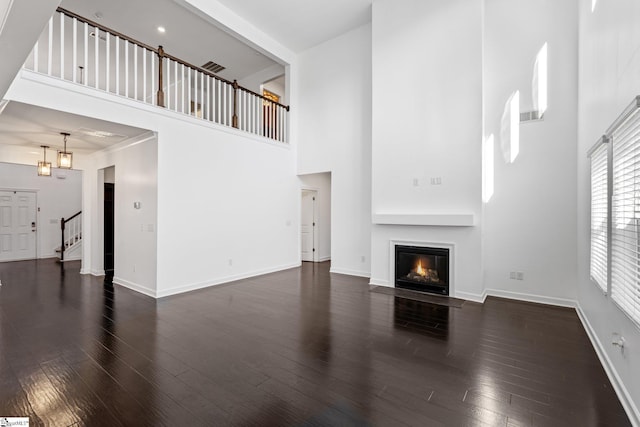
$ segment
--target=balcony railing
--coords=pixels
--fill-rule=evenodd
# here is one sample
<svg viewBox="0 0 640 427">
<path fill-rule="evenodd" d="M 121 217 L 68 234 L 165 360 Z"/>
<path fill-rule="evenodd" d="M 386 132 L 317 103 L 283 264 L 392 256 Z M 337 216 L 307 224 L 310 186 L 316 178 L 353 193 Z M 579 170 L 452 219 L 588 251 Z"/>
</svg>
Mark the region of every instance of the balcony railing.
<svg viewBox="0 0 640 427">
<path fill-rule="evenodd" d="M 289 107 L 281 104 L 199 67 L 190 64 L 166 53 L 162 47 L 154 48 L 59 7 L 37 42 L 25 63 L 24 68 L 145 103 L 238 129 L 282 142 L 287 142 L 288 116 Z"/>
</svg>

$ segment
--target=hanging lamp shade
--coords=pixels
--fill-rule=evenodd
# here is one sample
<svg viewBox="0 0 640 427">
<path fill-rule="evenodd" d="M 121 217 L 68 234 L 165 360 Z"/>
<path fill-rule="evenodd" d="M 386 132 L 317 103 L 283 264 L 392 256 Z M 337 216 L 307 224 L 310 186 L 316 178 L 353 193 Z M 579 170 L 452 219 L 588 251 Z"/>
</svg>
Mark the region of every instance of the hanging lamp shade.
<svg viewBox="0 0 640 427">
<path fill-rule="evenodd" d="M 68 152 L 66 147 L 67 139 L 70 134 L 62 132 L 61 134 L 64 138 L 64 147 L 63 151 L 57 151 L 57 164 L 58 168 L 68 169 L 72 169 L 73 154 L 72 152 Z"/>
<path fill-rule="evenodd" d="M 49 146 L 44 145 L 40 146 L 43 148 L 44 154 L 43 159 L 42 161 L 38 161 L 37 168 L 37 172 L 38 176 L 51 176 L 51 162 L 47 162 L 46 159 L 46 151 Z"/>
</svg>

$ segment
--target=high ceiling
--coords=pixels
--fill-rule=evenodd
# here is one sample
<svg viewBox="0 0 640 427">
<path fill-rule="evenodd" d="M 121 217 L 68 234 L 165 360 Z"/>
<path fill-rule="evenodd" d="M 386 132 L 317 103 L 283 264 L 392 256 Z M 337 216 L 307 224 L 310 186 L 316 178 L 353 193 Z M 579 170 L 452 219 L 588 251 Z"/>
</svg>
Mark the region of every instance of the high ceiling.
<svg viewBox="0 0 640 427">
<path fill-rule="evenodd" d="M 374 0 L 323 0 L 319 1 L 287 0 L 217 0 L 222 4 L 294 52 L 300 52 L 357 27 L 365 24 L 371 20 L 371 6 Z"/>
</svg>

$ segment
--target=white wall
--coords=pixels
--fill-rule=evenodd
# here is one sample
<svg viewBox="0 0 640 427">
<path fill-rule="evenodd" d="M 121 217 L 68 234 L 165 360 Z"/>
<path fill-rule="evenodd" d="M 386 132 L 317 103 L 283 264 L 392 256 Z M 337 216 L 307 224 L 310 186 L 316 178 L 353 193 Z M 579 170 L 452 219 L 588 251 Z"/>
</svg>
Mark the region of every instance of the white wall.
<svg viewBox="0 0 640 427">
<path fill-rule="evenodd" d="M 82 210 L 82 171 L 76 170 L 61 170 L 53 167 L 51 177 L 42 177 L 37 175 L 37 166 L 32 166 L 0 162 L 0 190 L 35 190 L 37 194 L 37 205 L 39 209 L 37 216 L 37 254 L 38 258 L 48 258 L 57 256 L 55 249 L 59 247 L 61 238 L 60 229 L 60 218 L 67 218 Z M 64 176 L 64 179 L 59 179 L 58 176 Z"/>
<path fill-rule="evenodd" d="M 112 148 L 94 153 L 84 165 L 85 175 L 85 186 L 84 198 L 87 212 L 90 212 L 90 233 L 85 233 L 87 248 L 83 268 L 95 274 L 104 274 L 103 253 L 104 183 L 109 182 L 114 183 L 115 193 L 114 216 L 114 282 L 153 296 L 157 289 L 156 237 L 157 217 L 157 143 L 155 135 L 150 133 L 136 139 L 125 141 Z M 133 202 L 141 202 L 141 209 L 134 209 Z"/>
<path fill-rule="evenodd" d="M 615 370 L 623 385 L 621 388 L 629 400 L 622 399 L 635 413 L 635 424 L 640 425 L 640 343 L 640 329 L 607 297 L 603 295 L 589 277 L 590 195 L 589 165 L 587 151 L 640 92 L 640 25 L 640 3 L 630 0 L 598 0 L 594 12 L 590 0 L 579 0 L 579 99 L 577 164 L 578 200 L 577 232 L 578 236 L 578 297 L 582 311 L 599 342 L 602 351 Z M 624 354 L 610 344 L 613 332 L 622 334 L 627 341 Z"/>
<path fill-rule="evenodd" d="M 577 71 L 577 3 L 573 0 L 565 1 L 485 0 L 484 51 L 484 136 L 495 135 L 494 163 L 495 183 L 493 196 L 484 206 L 483 227 L 484 280 L 487 288 L 494 294 L 572 305 L 576 297 L 576 238 L 575 219 L 577 214 L 575 173 L 576 169 Z M 520 128 L 519 154 L 511 164 L 508 156 L 509 134 L 504 132 L 503 115 L 507 101 L 515 91 L 519 91 L 521 111 L 533 111 L 532 86 L 536 56 L 544 43 L 548 43 L 548 93 L 549 105 L 543 120 L 521 123 Z M 524 280 L 509 279 L 512 271 L 524 273 Z"/>
<path fill-rule="evenodd" d="M 331 195 L 331 173 L 319 173 L 317 174 L 303 175 L 299 177 L 302 189 L 313 190 L 317 191 L 315 208 L 317 236 L 318 242 L 316 246 L 318 261 L 322 262 L 331 259 L 331 214 L 332 210 Z"/>
<path fill-rule="evenodd" d="M 277 64 L 257 72 L 240 80 L 238 80 L 238 84 L 257 93 L 261 93 L 260 88 L 263 83 L 283 75 L 285 73 L 284 66 Z M 282 91 L 281 95 L 284 96 L 284 91 Z"/>
<path fill-rule="evenodd" d="M 3 1 L 0 7 L 0 42 L 3 57 L 0 63 L 0 99 L 3 98 L 15 75 L 22 66 L 44 27 L 60 2 L 60 0 L 45 0 L 43 1 Z"/>
<path fill-rule="evenodd" d="M 371 25 L 365 25 L 301 53 L 298 59 L 298 84 L 294 88 L 298 97 L 292 108 L 298 113 L 298 174 L 307 174 L 331 171 L 332 182 L 331 271 L 368 277 L 370 271 L 371 185 L 370 181 L 371 167 Z M 333 67 L 325 67 L 326 63 L 333 63 Z"/>
<path fill-rule="evenodd" d="M 157 133 L 157 192 L 157 270 L 140 272 L 145 282 L 127 284 L 157 296 L 161 296 L 262 273 L 299 265 L 298 240 L 299 184 L 296 177 L 294 152 L 287 144 L 269 142 L 265 139 L 137 102 L 119 98 L 78 85 L 23 71 L 20 78 L 15 81 L 7 95 L 9 99 L 151 130 Z M 132 160 L 134 168 L 153 164 L 153 156 L 144 153 Z M 121 177 L 122 169 L 116 164 L 116 187 Z M 125 209 L 132 209 L 133 197 L 125 202 Z M 116 269 L 116 275 L 127 280 L 136 275 L 124 276 Z M 153 179 L 143 173 L 135 180 Z M 154 273 L 157 279 L 155 287 L 150 283 Z M 144 249 L 152 254 L 156 249 L 149 246 Z M 112 165 L 93 165 L 94 170 Z"/>
<path fill-rule="evenodd" d="M 373 3 L 373 152 L 372 209 L 374 214 L 443 214 L 466 213 L 474 215 L 478 224 L 481 211 L 480 160 L 482 93 L 482 24 L 481 1 L 380 0 Z M 455 244 L 457 270 L 454 285 L 457 296 L 469 294 L 479 299 L 482 292 L 479 226 L 459 228 L 447 227 L 374 225 L 372 235 L 372 283 L 394 286 L 389 277 L 389 240 L 404 239 Z M 431 178 L 441 178 L 441 185 L 431 185 Z"/>
</svg>

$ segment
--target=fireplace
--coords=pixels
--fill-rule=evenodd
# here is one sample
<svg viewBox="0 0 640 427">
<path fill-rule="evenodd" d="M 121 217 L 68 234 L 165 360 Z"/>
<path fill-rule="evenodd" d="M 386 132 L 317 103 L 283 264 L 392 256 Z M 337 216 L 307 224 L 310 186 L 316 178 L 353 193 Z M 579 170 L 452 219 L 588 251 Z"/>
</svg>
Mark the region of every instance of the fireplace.
<svg viewBox="0 0 640 427">
<path fill-rule="evenodd" d="M 449 295 L 449 249 L 431 247 L 395 245 L 395 287 L 420 291 L 442 295 Z"/>
</svg>

